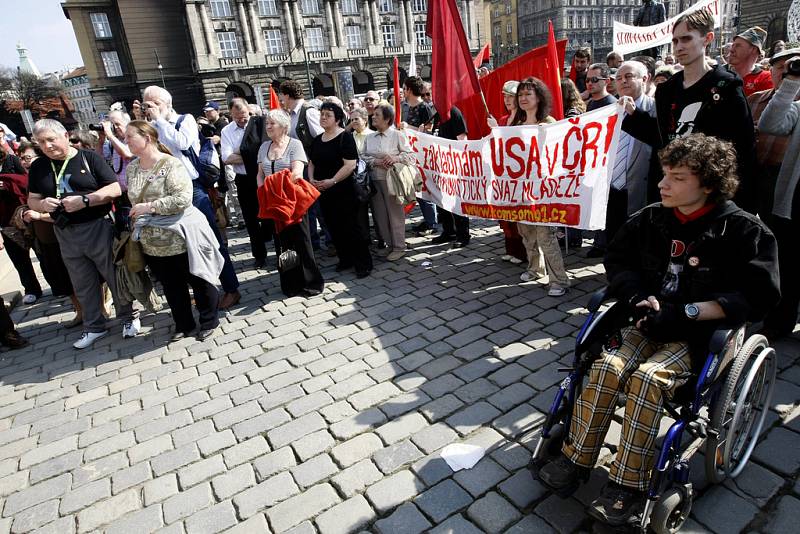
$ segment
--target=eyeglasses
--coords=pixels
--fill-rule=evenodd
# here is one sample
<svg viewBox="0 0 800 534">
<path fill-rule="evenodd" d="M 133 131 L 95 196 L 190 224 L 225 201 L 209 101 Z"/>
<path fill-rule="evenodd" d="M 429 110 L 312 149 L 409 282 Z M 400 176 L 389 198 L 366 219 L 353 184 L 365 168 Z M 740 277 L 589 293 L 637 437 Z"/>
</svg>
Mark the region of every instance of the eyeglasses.
<svg viewBox="0 0 800 534">
<path fill-rule="evenodd" d="M 81 143 L 81 140 L 76 138 L 72 138 L 68 141 L 72 144 L 77 144 Z"/>
<path fill-rule="evenodd" d="M 425 97 L 430 97 L 431 95 L 431 93 L 423 93 L 422 96 Z"/>
<path fill-rule="evenodd" d="M 610 78 L 604 77 L 598 77 L 594 76 L 586 79 L 588 80 L 586 81 L 593 83 L 597 83 L 602 80 L 607 80 Z"/>
<path fill-rule="evenodd" d="M 27 155 L 23 155 L 25 156 L 21 156 L 20 159 L 26 161 L 32 161 L 37 158 L 35 157 L 37 156 Z"/>
<path fill-rule="evenodd" d="M 371 97 L 365 97 L 364 100 L 366 102 L 370 102 L 375 101 L 375 98 Z"/>
</svg>

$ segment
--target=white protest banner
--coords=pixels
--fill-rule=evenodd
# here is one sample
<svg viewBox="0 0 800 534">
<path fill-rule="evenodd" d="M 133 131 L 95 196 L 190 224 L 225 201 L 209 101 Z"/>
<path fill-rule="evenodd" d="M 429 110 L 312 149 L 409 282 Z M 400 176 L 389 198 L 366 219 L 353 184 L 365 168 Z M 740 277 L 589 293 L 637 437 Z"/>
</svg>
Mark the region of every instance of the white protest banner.
<svg viewBox="0 0 800 534">
<path fill-rule="evenodd" d="M 703 9 L 707 10 L 714 16 L 714 27 L 719 27 L 721 23 L 722 0 L 701 0 L 677 15 L 659 24 L 641 27 L 629 25 L 614 21 L 613 26 L 613 50 L 624 55 L 649 48 L 671 43 L 673 26 L 676 19 L 684 14 Z"/>
<path fill-rule="evenodd" d="M 614 163 L 623 113 L 617 105 L 610 105 L 577 117 L 545 125 L 494 128 L 491 134 L 480 140 L 460 141 L 445 139 L 409 130 L 408 135 L 417 160 L 417 166 L 423 178 L 423 191 L 418 196 L 431 201 L 453 213 L 477 218 L 496 219 L 554 226 L 569 226 L 592 230 L 604 228 L 609 184 Z"/>
</svg>

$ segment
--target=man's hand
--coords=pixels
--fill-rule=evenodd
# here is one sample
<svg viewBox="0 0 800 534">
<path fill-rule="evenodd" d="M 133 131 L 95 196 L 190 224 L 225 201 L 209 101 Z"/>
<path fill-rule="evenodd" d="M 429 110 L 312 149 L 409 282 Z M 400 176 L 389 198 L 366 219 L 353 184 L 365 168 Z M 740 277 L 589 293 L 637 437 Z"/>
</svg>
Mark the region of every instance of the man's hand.
<svg viewBox="0 0 800 534">
<path fill-rule="evenodd" d="M 145 113 L 148 119 L 152 121 L 157 121 L 162 118 L 162 114 L 160 108 L 156 105 L 152 103 L 145 103 Z"/>
<path fill-rule="evenodd" d="M 214 145 L 219 145 L 221 141 L 221 140 L 220 136 L 216 135 L 210 137 Z"/>
<path fill-rule="evenodd" d="M 51 197 L 47 197 L 41 201 L 41 206 L 45 212 L 52 213 L 61 205 L 61 201 L 55 198 Z"/>
<path fill-rule="evenodd" d="M 668 342 L 686 338 L 686 328 L 689 320 L 686 316 L 682 306 L 670 303 L 661 303 L 658 310 L 652 307 L 644 318 L 637 322 L 637 328 L 645 334 L 649 339 L 659 342 Z"/>
<path fill-rule="evenodd" d="M 636 108 L 635 102 L 633 98 L 629 96 L 621 96 L 618 101 L 619 106 L 621 106 L 628 115 L 632 115 L 635 112 Z"/>
<path fill-rule="evenodd" d="M 102 121 L 101 124 L 103 128 L 103 131 L 101 135 L 103 135 L 108 138 L 116 136 L 114 134 L 114 128 L 111 122 L 107 121 Z"/>
<path fill-rule="evenodd" d="M 81 196 L 70 196 L 62 199 L 61 204 L 64 208 L 66 212 L 71 213 L 76 212 L 84 208 L 85 205 Z"/>
<path fill-rule="evenodd" d="M 144 116 L 142 104 L 139 100 L 134 100 L 132 107 L 132 114 L 136 120 L 145 120 L 146 117 Z"/>
</svg>

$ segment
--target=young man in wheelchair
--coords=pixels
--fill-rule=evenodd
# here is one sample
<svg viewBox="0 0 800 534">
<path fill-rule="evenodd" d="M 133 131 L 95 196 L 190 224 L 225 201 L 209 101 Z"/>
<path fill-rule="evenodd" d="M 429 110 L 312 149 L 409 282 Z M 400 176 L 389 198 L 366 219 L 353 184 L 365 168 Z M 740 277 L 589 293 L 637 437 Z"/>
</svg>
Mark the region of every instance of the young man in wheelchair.
<svg viewBox="0 0 800 534">
<path fill-rule="evenodd" d="M 780 299 L 776 240 L 765 225 L 730 201 L 738 185 L 736 154 L 731 144 L 699 133 L 674 140 L 659 154 L 665 177 L 658 183 L 662 202 L 650 205 L 631 217 L 609 246 L 604 262 L 612 294 L 632 321 L 612 337 L 590 369 L 587 383 L 576 403 L 561 456 L 541 467 L 538 479 L 557 492 L 566 492 L 587 477 L 595 463 L 616 406 L 617 395 L 623 391 L 627 396 L 620 443 L 610 471 L 608 484 L 588 509 L 589 516 L 615 527 L 630 524 L 641 510 L 654 461 L 654 449 L 665 400 L 671 399 L 677 387 L 687 382 L 693 372 L 698 374 L 706 358 L 710 336 L 722 324 L 738 325 L 761 319 Z"/>
</svg>

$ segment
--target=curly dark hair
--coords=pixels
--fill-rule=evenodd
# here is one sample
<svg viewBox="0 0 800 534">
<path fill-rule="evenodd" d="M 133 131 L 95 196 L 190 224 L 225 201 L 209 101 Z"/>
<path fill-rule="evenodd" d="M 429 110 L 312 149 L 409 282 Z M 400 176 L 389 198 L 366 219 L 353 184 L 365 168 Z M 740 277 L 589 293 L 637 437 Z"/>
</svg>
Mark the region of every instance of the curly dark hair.
<svg viewBox="0 0 800 534">
<path fill-rule="evenodd" d="M 420 77 L 416 76 L 409 76 L 404 80 L 403 86 L 412 92 L 416 96 L 421 96 L 425 91 L 425 83 Z"/>
<path fill-rule="evenodd" d="M 289 97 L 295 100 L 303 99 L 304 95 L 303 88 L 299 83 L 294 80 L 286 80 L 281 83 L 279 90 L 280 93 Z"/>
<path fill-rule="evenodd" d="M 548 88 L 542 80 L 534 77 L 529 77 L 519 82 L 515 99 L 515 103 L 516 111 L 512 126 L 523 124 L 527 119 L 526 112 L 519 107 L 519 95 L 522 90 L 533 90 L 536 95 L 538 103 L 536 114 L 536 121 L 541 123 L 549 114 L 551 109 L 552 97 Z"/>
<path fill-rule="evenodd" d="M 697 175 L 701 187 L 709 187 L 712 191 L 708 197 L 708 201 L 718 203 L 733 197 L 739 185 L 739 179 L 737 173 L 737 155 L 732 143 L 700 133 L 695 133 L 690 135 L 676 139 L 659 152 L 659 160 L 662 166 L 674 167 L 685 166 Z"/>
</svg>

